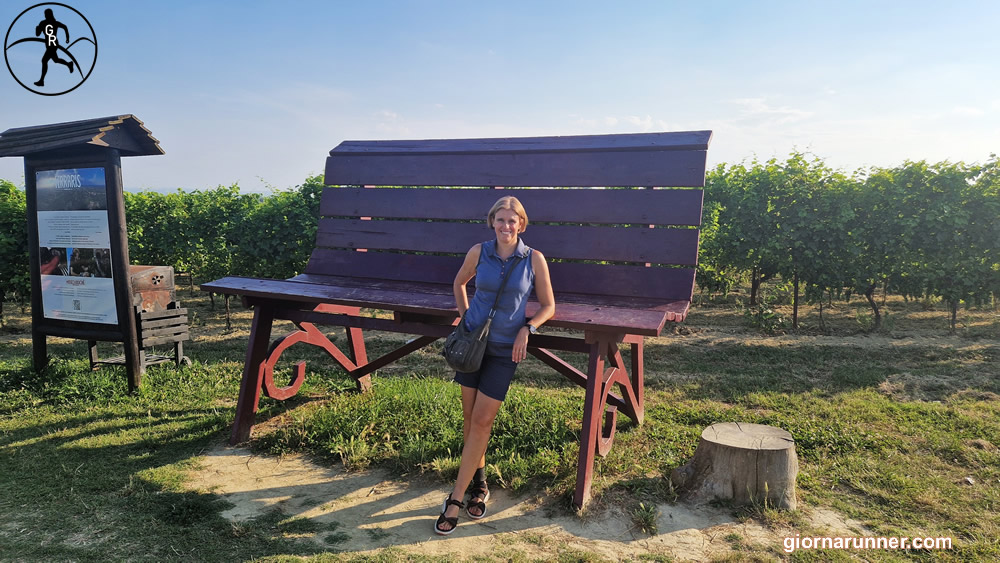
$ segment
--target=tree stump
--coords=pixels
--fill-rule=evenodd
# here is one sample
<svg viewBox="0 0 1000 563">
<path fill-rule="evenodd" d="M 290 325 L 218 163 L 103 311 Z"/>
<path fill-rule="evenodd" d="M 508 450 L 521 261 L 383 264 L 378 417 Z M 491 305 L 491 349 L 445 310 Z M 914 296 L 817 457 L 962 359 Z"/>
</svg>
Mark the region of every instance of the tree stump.
<svg viewBox="0 0 1000 563">
<path fill-rule="evenodd" d="M 757 504 L 791 510 L 796 508 L 795 484 L 798 468 L 793 438 L 789 432 L 772 426 L 746 423 L 721 423 L 710 426 L 703 431 L 694 456 L 689 463 L 671 472 L 671 481 L 685 500 L 701 502 L 717 499 L 731 500 L 738 504 Z"/>
</svg>

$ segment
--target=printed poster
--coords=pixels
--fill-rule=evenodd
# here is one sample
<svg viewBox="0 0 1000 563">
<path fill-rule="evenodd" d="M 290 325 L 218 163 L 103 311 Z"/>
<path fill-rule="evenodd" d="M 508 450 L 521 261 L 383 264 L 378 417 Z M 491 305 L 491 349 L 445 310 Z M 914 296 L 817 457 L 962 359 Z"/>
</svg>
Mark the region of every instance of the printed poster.
<svg viewBox="0 0 1000 563">
<path fill-rule="evenodd" d="M 39 239 L 39 254 L 43 312 L 44 318 L 116 325 L 118 321 L 111 265 L 110 229 L 106 191 L 105 168 L 89 168 L 37 171 L 35 177 Z"/>
</svg>

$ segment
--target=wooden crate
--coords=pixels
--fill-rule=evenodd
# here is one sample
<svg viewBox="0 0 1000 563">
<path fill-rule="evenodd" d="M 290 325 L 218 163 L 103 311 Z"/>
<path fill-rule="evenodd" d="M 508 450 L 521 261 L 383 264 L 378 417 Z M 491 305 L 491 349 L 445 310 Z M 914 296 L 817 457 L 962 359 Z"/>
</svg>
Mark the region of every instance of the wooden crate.
<svg viewBox="0 0 1000 563">
<path fill-rule="evenodd" d="M 176 299 L 175 280 L 173 266 L 131 265 L 129 269 L 129 278 L 132 291 L 134 312 L 136 317 L 140 365 L 140 373 L 144 373 L 147 366 L 173 361 L 178 367 L 183 364 L 190 365 L 190 359 L 183 355 L 183 342 L 190 339 L 187 311 Z M 103 360 L 98 357 L 96 341 L 90 341 L 90 362 L 93 370 L 103 364 L 124 365 L 125 361 L 124 355 Z M 171 356 L 152 353 L 150 347 L 172 345 L 175 353 Z"/>
</svg>

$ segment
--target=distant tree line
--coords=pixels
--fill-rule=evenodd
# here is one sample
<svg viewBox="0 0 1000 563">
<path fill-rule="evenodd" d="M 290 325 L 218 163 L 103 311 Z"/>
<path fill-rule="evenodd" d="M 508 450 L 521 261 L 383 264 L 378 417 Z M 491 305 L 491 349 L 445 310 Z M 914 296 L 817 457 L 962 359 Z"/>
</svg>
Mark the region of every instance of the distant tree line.
<svg viewBox="0 0 1000 563">
<path fill-rule="evenodd" d="M 875 295 L 878 290 L 915 298 L 939 297 L 951 306 L 953 327 L 958 307 L 991 303 L 1000 290 L 1000 161 L 995 154 L 984 164 L 906 162 L 897 167 L 861 169 L 850 176 L 828 167 L 821 159 L 794 152 L 783 162 L 776 159 L 720 166 L 707 173 L 698 283 L 703 292 L 724 294 L 738 286 L 750 286 L 750 306 L 759 303 L 761 284 L 775 278 L 792 283 L 794 326 L 800 298 L 821 305 L 836 298 L 862 294 L 871 308 L 877 329 L 883 314 Z M 293 189 L 265 194 L 241 194 L 237 185 L 190 192 L 125 194 L 130 260 L 137 264 L 170 265 L 202 282 L 232 274 L 283 279 L 303 271 L 315 241 L 323 177 L 314 175 Z M 24 191 L 0 179 L 0 290 L 8 301 L 26 302 L 29 287 Z"/>
</svg>

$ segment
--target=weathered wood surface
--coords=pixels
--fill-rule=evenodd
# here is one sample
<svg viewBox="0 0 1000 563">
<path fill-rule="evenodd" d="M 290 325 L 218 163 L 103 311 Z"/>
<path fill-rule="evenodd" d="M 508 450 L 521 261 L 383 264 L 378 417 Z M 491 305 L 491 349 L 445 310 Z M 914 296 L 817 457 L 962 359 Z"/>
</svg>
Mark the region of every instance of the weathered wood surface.
<svg viewBox="0 0 1000 563">
<path fill-rule="evenodd" d="M 617 186 L 704 186 L 705 155 L 711 138 L 711 131 L 636 135 L 614 135 L 504 139 L 427 140 L 417 141 L 348 141 L 332 150 L 327 160 L 326 183 L 330 185 L 517 186 L 567 186 L 590 187 Z"/>
<path fill-rule="evenodd" d="M 648 267 L 618 264 L 610 265 L 564 262 L 551 262 L 549 266 L 553 287 L 558 297 L 561 293 L 637 297 L 666 300 L 690 300 L 693 292 L 695 268 Z M 360 252 L 317 248 L 312 255 L 305 274 L 291 279 L 309 282 L 312 275 L 347 276 L 361 280 L 387 280 L 450 285 L 463 260 L 461 256 L 416 255 L 381 252 Z"/>
<path fill-rule="evenodd" d="M 9 129 L 0 133 L 0 156 L 22 156 L 36 154 L 41 152 L 72 149 L 77 147 L 90 145 L 117 149 L 122 156 L 158 155 L 164 153 L 158 142 L 140 120 L 131 115 L 123 115 L 78 121 Z"/>
<path fill-rule="evenodd" d="M 144 374 L 147 366 L 172 361 L 178 366 L 185 363 L 190 366 L 190 361 L 183 353 L 183 342 L 191 339 L 187 316 L 188 310 L 175 301 L 168 303 L 165 308 L 153 311 L 142 311 L 142 297 L 136 295 L 134 309 L 137 328 L 139 373 Z M 98 365 L 121 365 L 125 363 L 125 355 L 101 360 L 97 352 L 97 341 L 89 337 L 89 356 L 91 368 L 95 370 Z M 168 345 L 174 346 L 174 356 L 166 356 L 149 352 L 149 347 Z"/>
<path fill-rule="evenodd" d="M 531 225 L 522 236 L 527 245 L 541 249 L 547 258 L 560 259 L 594 260 L 596 256 L 606 261 L 688 265 L 696 265 L 699 231 L 695 229 L 650 228 L 644 224 L 629 228 L 615 227 Z M 356 249 L 374 249 L 452 253 L 465 253 L 472 246 L 489 237 L 493 232 L 482 223 L 464 223 L 374 220 L 324 219 L 320 221 L 317 237 L 317 246 Z"/>
<path fill-rule="evenodd" d="M 608 151 L 706 150 L 712 135 L 711 131 L 674 132 L 530 137 L 412 140 L 344 141 L 330 153 L 387 154 L 425 154 L 444 153 L 449 154 L 470 153 L 569 152 Z"/>
<path fill-rule="evenodd" d="M 187 310 L 183 308 L 176 308 L 167 310 L 147 313 L 140 313 L 139 330 L 140 347 L 148 347 L 185 341 L 190 339 Z"/>
<path fill-rule="evenodd" d="M 304 308 L 323 303 L 452 317 L 458 316 L 450 286 L 430 287 L 412 283 L 396 284 L 385 282 L 375 282 L 370 284 L 332 285 L 294 281 L 266 280 L 253 278 L 227 277 L 201 286 L 204 291 L 260 298 L 271 298 L 302 303 Z M 562 294 L 562 300 L 558 302 L 556 316 L 547 322 L 547 326 L 583 330 L 603 330 L 649 336 L 658 336 L 667 321 L 681 321 L 689 308 L 689 301 L 656 302 L 655 306 L 638 308 L 630 307 L 627 300 L 583 295 Z M 538 308 L 537 302 L 529 301 L 526 315 L 530 317 Z M 652 304 L 647 300 L 632 302 L 638 305 Z"/>
<path fill-rule="evenodd" d="M 529 222 L 556 223 L 685 225 L 700 226 L 704 191 L 697 189 L 545 189 L 521 189 L 505 187 L 502 191 L 504 195 L 514 195 L 524 204 L 529 213 Z M 490 227 L 485 225 L 486 213 L 498 197 L 497 191 L 489 189 L 454 189 L 432 190 L 421 188 L 391 188 L 391 192 L 381 189 L 342 187 L 326 187 L 321 200 L 320 214 L 325 217 L 363 217 L 447 220 L 479 220 L 488 233 Z"/>
<path fill-rule="evenodd" d="M 443 310 L 429 308 L 426 313 L 435 316 L 456 314 L 451 285 L 422 282 L 399 281 L 386 279 L 360 278 L 311 274 L 303 274 L 284 281 L 308 283 L 315 286 L 383 290 L 411 295 L 415 294 L 446 295 L 451 299 L 451 306 Z M 589 293 L 565 290 L 555 293 L 558 303 L 588 305 L 610 308 L 648 310 L 660 312 L 667 312 L 673 315 L 681 314 L 688 309 L 682 306 L 690 303 L 686 298 L 670 299 L 658 296 L 641 296 L 621 295 L 609 292 L 603 294 L 596 291 Z M 534 299 L 529 299 L 529 307 L 536 307 Z M 667 320 L 679 321 L 684 319 L 671 317 Z M 353 305 L 375 307 L 358 303 L 349 303 Z M 562 319 L 558 309 L 555 319 Z M 470 287 L 466 291 L 471 295 L 474 290 Z M 224 278 L 246 280 L 255 278 Z M 211 283 L 221 285 L 221 280 Z M 409 304 L 405 300 L 402 305 Z M 411 313 L 420 311 L 406 311 Z"/>
<path fill-rule="evenodd" d="M 672 472 L 671 480 L 684 499 L 695 502 L 704 502 L 720 499 L 742 504 L 751 504 L 794 510 L 797 504 L 795 486 L 798 467 L 793 436 L 785 430 L 770 426 L 747 423 L 720 423 L 708 427 L 703 432 L 694 456 L 690 462 Z"/>
</svg>

